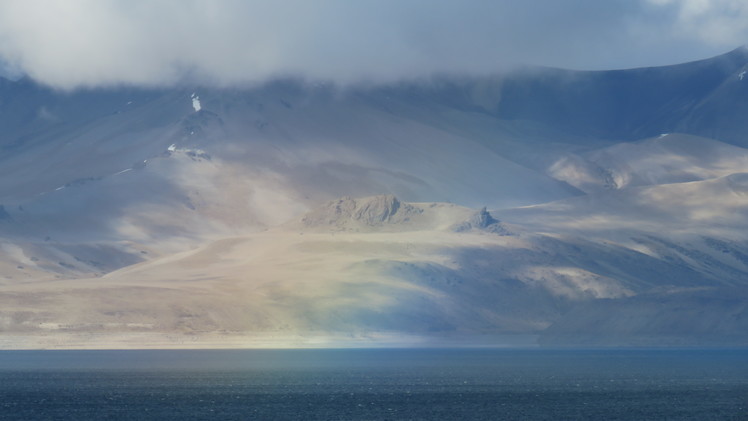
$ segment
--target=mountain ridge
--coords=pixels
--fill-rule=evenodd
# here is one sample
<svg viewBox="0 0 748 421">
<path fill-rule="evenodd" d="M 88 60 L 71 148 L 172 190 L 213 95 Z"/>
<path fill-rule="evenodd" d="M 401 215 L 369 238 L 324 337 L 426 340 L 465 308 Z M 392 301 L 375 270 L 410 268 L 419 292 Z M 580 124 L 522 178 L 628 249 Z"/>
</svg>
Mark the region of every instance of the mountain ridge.
<svg viewBox="0 0 748 421">
<path fill-rule="evenodd" d="M 390 85 L 341 88 L 289 80 L 242 89 L 194 88 L 146 89 L 126 88 L 57 92 L 28 81 L 0 82 L 0 328 L 0 347 L 151 346 L 290 346 L 318 341 L 345 346 L 381 343 L 472 343 L 499 345 L 510 334 L 547 345 L 747 345 L 741 300 L 748 277 L 746 174 L 748 170 L 745 82 L 739 76 L 748 63 L 748 51 L 744 48 L 711 59 L 666 67 L 594 72 L 547 70 L 481 77 L 449 77 Z"/>
</svg>

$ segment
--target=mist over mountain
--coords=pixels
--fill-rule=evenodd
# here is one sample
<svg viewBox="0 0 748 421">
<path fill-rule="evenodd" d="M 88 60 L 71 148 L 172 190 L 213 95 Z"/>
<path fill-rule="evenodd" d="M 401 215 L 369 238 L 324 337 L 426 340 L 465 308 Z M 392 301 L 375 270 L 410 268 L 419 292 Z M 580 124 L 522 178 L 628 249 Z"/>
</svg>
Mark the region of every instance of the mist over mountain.
<svg viewBox="0 0 748 421">
<path fill-rule="evenodd" d="M 250 87 L 105 88 L 58 91 L 26 79 L 0 81 L 0 347 L 185 347 L 421 344 L 494 345 L 542 343 L 552 345 L 745 345 L 748 341 L 748 119 L 748 49 L 742 47 L 724 55 L 695 62 L 664 67 L 589 72 L 536 68 L 487 76 L 446 76 L 381 85 L 340 86 L 286 79 Z"/>
</svg>

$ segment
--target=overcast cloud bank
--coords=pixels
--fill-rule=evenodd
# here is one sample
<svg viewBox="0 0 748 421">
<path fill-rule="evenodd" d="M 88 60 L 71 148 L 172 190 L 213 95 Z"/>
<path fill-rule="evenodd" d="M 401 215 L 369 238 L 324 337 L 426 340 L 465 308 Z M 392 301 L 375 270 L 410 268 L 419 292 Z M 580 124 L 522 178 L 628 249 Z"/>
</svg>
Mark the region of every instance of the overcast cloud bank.
<svg viewBox="0 0 748 421">
<path fill-rule="evenodd" d="M 714 56 L 748 42 L 748 2 L 741 0 L 529 0 L 521 3 L 509 0 L 436 1 L 432 0 L 322 0 L 318 1 L 288 0 L 272 2 L 241 0 L 41 0 L 37 1 L 7 0 L 0 3 L 0 64 L 0 72 L 23 72 L 42 83 L 61 88 L 123 84 L 151 86 L 185 82 L 219 85 L 260 82 L 272 78 L 292 76 L 348 83 L 362 81 L 383 82 L 438 73 L 493 73 L 521 64 L 583 69 L 607 69 L 669 64 Z"/>
</svg>

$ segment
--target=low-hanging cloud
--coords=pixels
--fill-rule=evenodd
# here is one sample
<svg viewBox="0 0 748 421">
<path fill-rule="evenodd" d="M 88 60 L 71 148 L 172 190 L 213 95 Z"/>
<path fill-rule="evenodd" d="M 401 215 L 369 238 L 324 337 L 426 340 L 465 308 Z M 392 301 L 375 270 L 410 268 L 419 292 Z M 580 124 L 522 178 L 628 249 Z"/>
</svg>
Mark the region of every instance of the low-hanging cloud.
<svg viewBox="0 0 748 421">
<path fill-rule="evenodd" d="M 539 0 L 481 0 L 459 1 L 437 0 L 279 0 L 275 1 L 227 0 L 5 0 L 0 3 L 0 61 L 6 68 L 20 71 L 41 82 L 60 88 L 124 84 L 149 86 L 182 83 L 195 83 L 224 85 L 259 82 L 277 77 L 300 77 L 348 83 L 360 81 L 383 82 L 438 73 L 492 73 L 516 64 L 595 69 L 665 64 L 699 58 L 733 48 L 748 40 L 748 7 L 743 0 Z"/>
<path fill-rule="evenodd" d="M 674 24 L 670 25 L 667 31 L 674 37 L 700 43 L 702 42 L 714 45 L 723 45 L 733 43 L 737 40 L 742 40 L 743 43 L 748 42 L 748 2 L 744 0 L 648 0 L 653 6 L 666 8 L 674 18 Z"/>
</svg>

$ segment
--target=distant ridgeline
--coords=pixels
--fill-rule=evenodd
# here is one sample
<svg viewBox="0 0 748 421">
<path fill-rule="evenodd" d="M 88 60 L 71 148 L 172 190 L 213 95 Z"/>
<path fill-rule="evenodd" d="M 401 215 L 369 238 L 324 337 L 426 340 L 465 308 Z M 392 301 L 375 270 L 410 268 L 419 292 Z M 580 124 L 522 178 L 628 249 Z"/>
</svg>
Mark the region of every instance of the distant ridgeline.
<svg viewBox="0 0 748 421">
<path fill-rule="evenodd" d="M 705 60 L 671 66 L 609 71 L 592 71 L 586 72 L 548 69 L 532 71 L 507 78 L 502 85 L 500 101 L 493 112 L 501 119 L 537 121 L 549 128 L 578 135 L 620 140 L 634 140 L 672 132 L 688 133 L 713 138 L 741 146 L 748 146 L 748 79 L 745 75 L 748 68 L 748 48 L 741 47 L 724 55 Z"/>
</svg>

